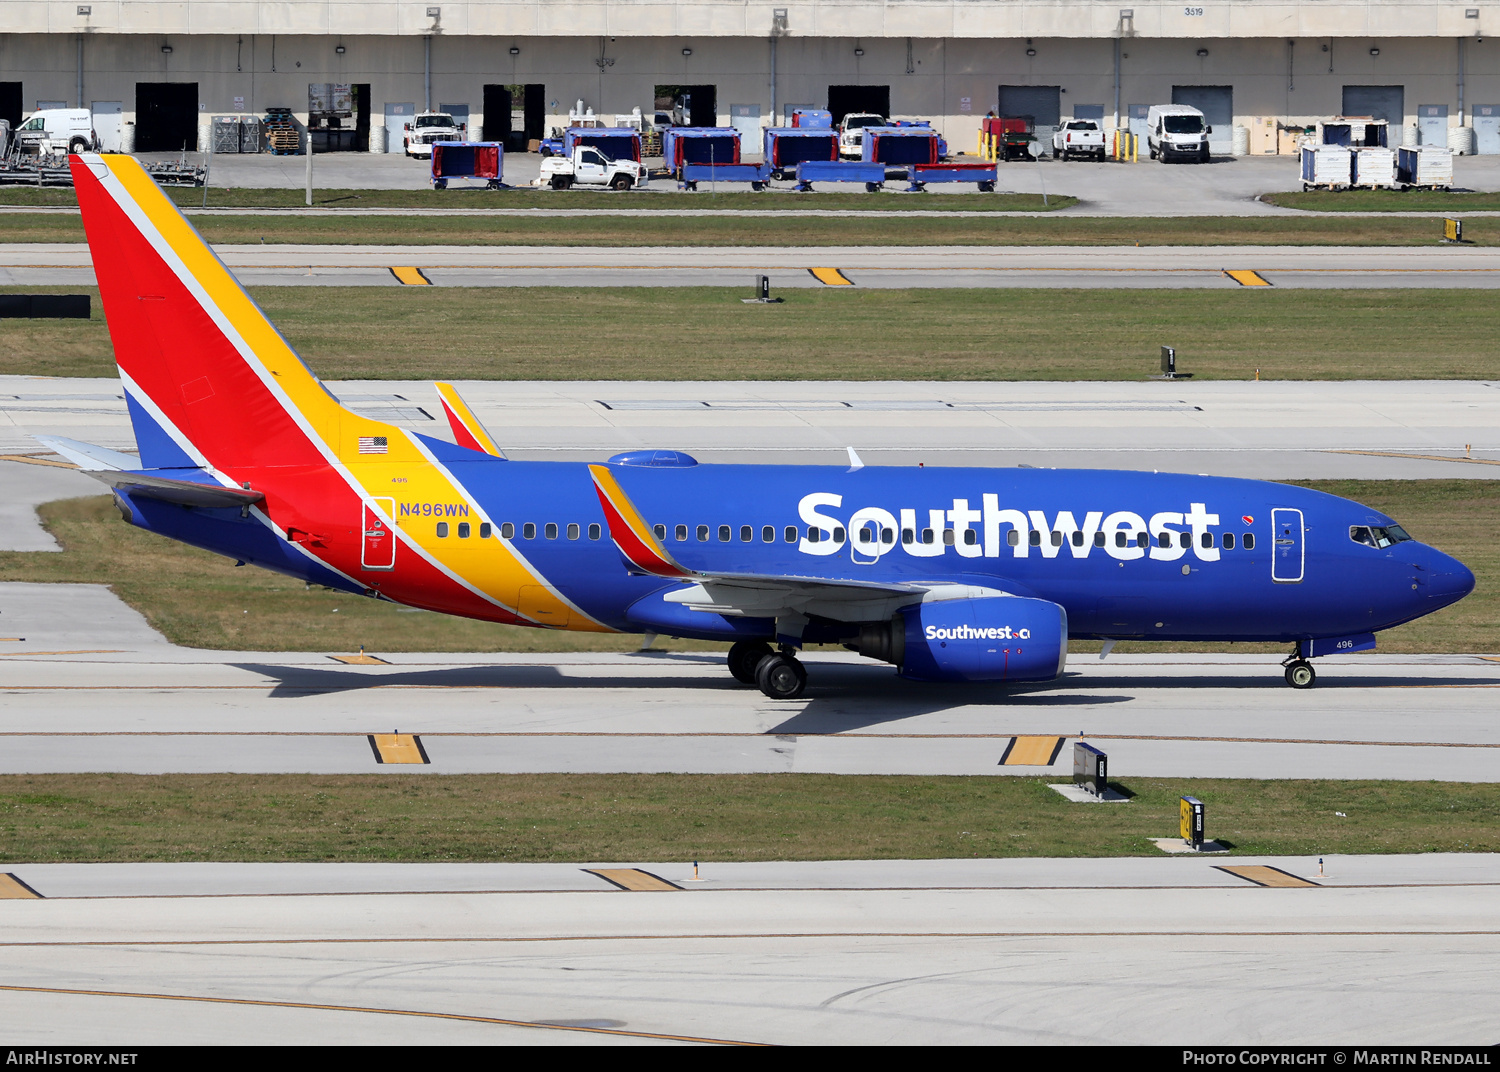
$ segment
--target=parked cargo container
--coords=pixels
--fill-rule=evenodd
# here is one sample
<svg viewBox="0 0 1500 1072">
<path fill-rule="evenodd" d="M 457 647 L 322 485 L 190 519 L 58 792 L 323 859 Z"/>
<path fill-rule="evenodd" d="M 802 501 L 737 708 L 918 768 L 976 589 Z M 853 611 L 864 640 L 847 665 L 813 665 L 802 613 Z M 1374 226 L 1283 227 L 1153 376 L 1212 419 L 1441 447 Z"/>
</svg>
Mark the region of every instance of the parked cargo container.
<svg viewBox="0 0 1500 1072">
<path fill-rule="evenodd" d="M 1397 171 L 1399 181 L 1409 186 L 1433 188 L 1450 188 L 1453 184 L 1452 150 L 1442 147 L 1403 147 L 1398 150 Z"/>
<path fill-rule="evenodd" d="M 675 171 L 688 163 L 734 164 L 740 162 L 740 133 L 732 127 L 673 127 L 663 132 L 663 155 L 668 169 Z"/>
<path fill-rule="evenodd" d="M 797 165 L 804 161 L 834 161 L 838 159 L 838 133 L 830 128 L 809 127 L 805 128 L 767 128 L 764 133 L 763 160 L 770 167 L 772 178 L 783 179 L 794 173 Z"/>
</svg>

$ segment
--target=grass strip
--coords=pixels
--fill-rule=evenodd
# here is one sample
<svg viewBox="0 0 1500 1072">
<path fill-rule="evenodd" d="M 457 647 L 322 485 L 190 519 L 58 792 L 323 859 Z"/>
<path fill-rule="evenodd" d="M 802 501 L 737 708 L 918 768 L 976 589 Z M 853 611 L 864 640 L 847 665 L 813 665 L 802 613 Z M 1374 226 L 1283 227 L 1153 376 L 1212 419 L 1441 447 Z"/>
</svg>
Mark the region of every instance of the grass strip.
<svg viewBox="0 0 1500 1072">
<path fill-rule="evenodd" d="M 1215 217 L 1109 218 L 1070 216 L 917 217 L 892 212 L 889 218 L 777 216 L 707 218 L 634 216 L 570 217 L 538 213 L 535 217 L 419 216 L 301 216 L 290 212 L 273 216 L 195 216 L 192 222 L 209 242 L 217 244 L 462 245 L 541 245 L 611 247 L 660 246 L 972 246 L 1131 245 L 1152 246 L 1283 245 L 1306 246 L 1436 246 L 1442 237 L 1440 220 L 1419 218 L 1321 217 Z M 84 236 L 79 216 L 17 213 L 3 216 L 7 243 L 83 242 Z M 1480 247 L 1500 243 L 1500 221 L 1477 220 L 1465 228 L 1465 240 Z"/>
<path fill-rule="evenodd" d="M 1260 200 L 1281 207 L 1322 212 L 1459 212 L 1500 211 L 1500 192 L 1486 192 L 1439 190 L 1314 190 L 1298 192 L 1280 192 L 1261 195 Z"/>
<path fill-rule="evenodd" d="M 628 651 L 640 646 L 636 635 L 560 632 L 494 624 L 411 610 L 357 596 L 308 587 L 300 581 L 258 569 L 233 567 L 233 561 L 129 526 L 121 520 L 107 496 L 50 502 L 39 510 L 46 526 L 65 547 L 65 552 L 0 552 L 0 579 L 13 581 L 95 583 L 108 585 L 173 642 L 192 647 L 225 650 L 346 652 L 364 645 L 369 651 L 517 652 Z M 1493 538 L 1493 519 L 1500 508 L 1500 481 L 1456 480 L 1299 482 L 1306 486 L 1352 498 L 1398 518 L 1415 537 L 1461 558 L 1478 576 L 1477 590 L 1460 603 L 1380 635 L 1381 652 L 1498 652 L 1500 646 L 1500 547 Z M 1284 645 L 1157 644 L 1126 640 L 1116 651 L 1284 651 Z M 726 645 L 663 639 L 656 646 L 676 650 L 725 650 Z M 1098 649 L 1095 643 L 1071 645 L 1079 653 Z"/>
<path fill-rule="evenodd" d="M 1348 379 L 1492 379 L 1500 377 L 1500 357 L 1495 348 L 1492 290 L 1338 290 L 862 289 L 780 290 L 785 303 L 771 306 L 744 304 L 745 288 L 620 288 L 314 287 L 250 287 L 267 314 L 319 375 L 331 379 L 750 380 L 1138 380 L 1157 371 L 1160 344 L 1177 345 L 1180 365 L 1199 379 L 1343 380 Z M 6 320 L 0 354 L 0 374 L 113 377 L 113 354 L 98 300 L 91 320 Z"/>
<path fill-rule="evenodd" d="M 1135 779 L 1113 785 L 1135 796 L 1123 805 L 1070 804 L 1036 778 L 867 776 L 809 774 L 683 775 L 608 774 L 456 775 L 371 773 L 364 775 L 176 775 L 76 774 L 0 776 L 0 863 L 168 861 L 706 861 L 1160 856 L 1151 839 L 1177 836 L 1177 797 L 1190 793 L 1205 802 L 1208 836 L 1244 855 L 1311 855 L 1500 851 L 1500 785 L 1433 782 L 1299 780 Z M 457 746 L 429 739 L 429 750 Z"/>
<path fill-rule="evenodd" d="M 985 195 L 928 193 L 912 198 L 891 191 L 888 196 L 820 191 L 816 196 L 793 195 L 787 190 L 759 194 L 740 188 L 710 192 L 706 186 L 698 194 L 680 195 L 666 188 L 625 194 L 579 190 L 562 193 L 521 188 L 498 191 L 452 187 L 444 191 L 428 190 L 314 189 L 312 208 L 521 209 L 545 211 L 562 209 L 645 210 L 848 210 L 902 212 L 910 210 L 984 212 L 1051 212 L 1078 204 L 1078 198 L 1053 193 L 1044 200 L 1040 194 L 1002 193 Z M 294 210 L 307 207 L 304 188 L 221 188 L 210 184 L 206 203 L 203 189 L 167 188 L 163 191 L 182 208 L 284 208 Z M 33 207 L 77 207 L 73 188 L 4 187 L 0 189 L 0 206 Z M 652 180 L 672 184 L 676 180 Z"/>
</svg>

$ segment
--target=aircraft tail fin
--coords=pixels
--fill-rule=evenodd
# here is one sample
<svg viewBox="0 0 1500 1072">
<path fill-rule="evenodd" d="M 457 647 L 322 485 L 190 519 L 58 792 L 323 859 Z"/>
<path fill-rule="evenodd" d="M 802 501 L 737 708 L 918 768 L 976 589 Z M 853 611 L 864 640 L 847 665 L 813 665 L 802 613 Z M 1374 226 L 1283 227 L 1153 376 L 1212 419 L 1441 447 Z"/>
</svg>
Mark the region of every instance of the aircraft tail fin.
<svg viewBox="0 0 1500 1072">
<path fill-rule="evenodd" d="M 235 467 L 321 464 L 338 448 L 345 411 L 295 353 L 208 245 L 132 156 L 92 153 L 70 156 L 70 165 L 102 300 L 144 467 Z"/>
<path fill-rule="evenodd" d="M 434 385 L 438 392 L 444 412 L 458 444 L 471 449 L 481 451 L 497 458 L 504 458 L 504 454 L 479 420 L 451 384 L 439 382 Z"/>
</svg>

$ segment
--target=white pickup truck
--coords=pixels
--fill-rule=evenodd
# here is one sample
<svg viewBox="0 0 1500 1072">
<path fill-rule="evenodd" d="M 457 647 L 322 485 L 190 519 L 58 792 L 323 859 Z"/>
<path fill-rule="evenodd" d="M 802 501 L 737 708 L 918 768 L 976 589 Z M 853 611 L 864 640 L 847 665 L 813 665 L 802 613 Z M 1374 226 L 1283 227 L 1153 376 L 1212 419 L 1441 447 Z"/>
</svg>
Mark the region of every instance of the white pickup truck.
<svg viewBox="0 0 1500 1072">
<path fill-rule="evenodd" d="M 1065 160 L 1086 155 L 1102 162 L 1106 157 L 1105 135 L 1100 122 L 1090 119 L 1070 119 L 1053 133 L 1053 154 L 1055 159 Z"/>
<path fill-rule="evenodd" d="M 624 190 L 647 185 L 649 171 L 635 160 L 610 160 L 595 146 L 576 146 L 571 156 L 548 156 L 541 161 L 541 172 L 532 185 L 560 190 L 581 186 Z"/>
<path fill-rule="evenodd" d="M 850 113 L 845 116 L 839 126 L 839 156 L 844 159 L 859 160 L 863 158 L 863 128 L 869 126 L 885 126 L 888 121 L 886 117 L 871 113 Z"/>
<path fill-rule="evenodd" d="M 404 126 L 403 149 L 408 158 L 432 157 L 432 145 L 437 142 L 462 141 L 466 133 L 466 124 L 457 123 L 452 115 L 445 113 L 422 113 L 413 117 L 412 122 Z"/>
</svg>

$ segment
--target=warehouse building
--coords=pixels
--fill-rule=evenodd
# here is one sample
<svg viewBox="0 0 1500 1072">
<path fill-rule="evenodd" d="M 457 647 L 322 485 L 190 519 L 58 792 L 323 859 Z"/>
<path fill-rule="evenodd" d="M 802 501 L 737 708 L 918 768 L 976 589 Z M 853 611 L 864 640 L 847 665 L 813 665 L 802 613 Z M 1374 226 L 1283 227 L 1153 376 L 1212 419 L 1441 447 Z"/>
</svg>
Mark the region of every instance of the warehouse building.
<svg viewBox="0 0 1500 1072">
<path fill-rule="evenodd" d="M 783 123 L 791 108 L 805 106 L 932 119 L 957 151 L 969 147 L 984 113 L 1031 116 L 1043 127 L 1071 116 L 1102 118 L 1109 127 L 1141 126 L 1151 103 L 1194 103 L 1209 117 L 1218 151 L 1229 151 L 1236 125 L 1253 131 L 1252 152 L 1289 151 L 1284 130 L 1337 114 L 1374 115 L 1419 132 L 1423 143 L 1474 142 L 1479 152 L 1500 153 L 1500 41 L 1486 38 L 1488 25 L 1500 25 L 1500 7 L 1424 0 L 1243 0 L 1197 5 L 1081 0 L 734 0 L 362 0 L 68 0 L 6 0 L 0 7 L 0 116 L 15 124 L 34 108 L 88 106 L 105 147 L 156 151 L 207 148 L 210 117 L 287 109 L 298 126 L 311 125 L 318 150 L 399 151 L 403 124 L 419 109 L 451 111 L 476 136 L 522 144 L 567 123 L 578 102 L 606 120 L 676 102 L 693 123 L 753 128 Z"/>
</svg>

